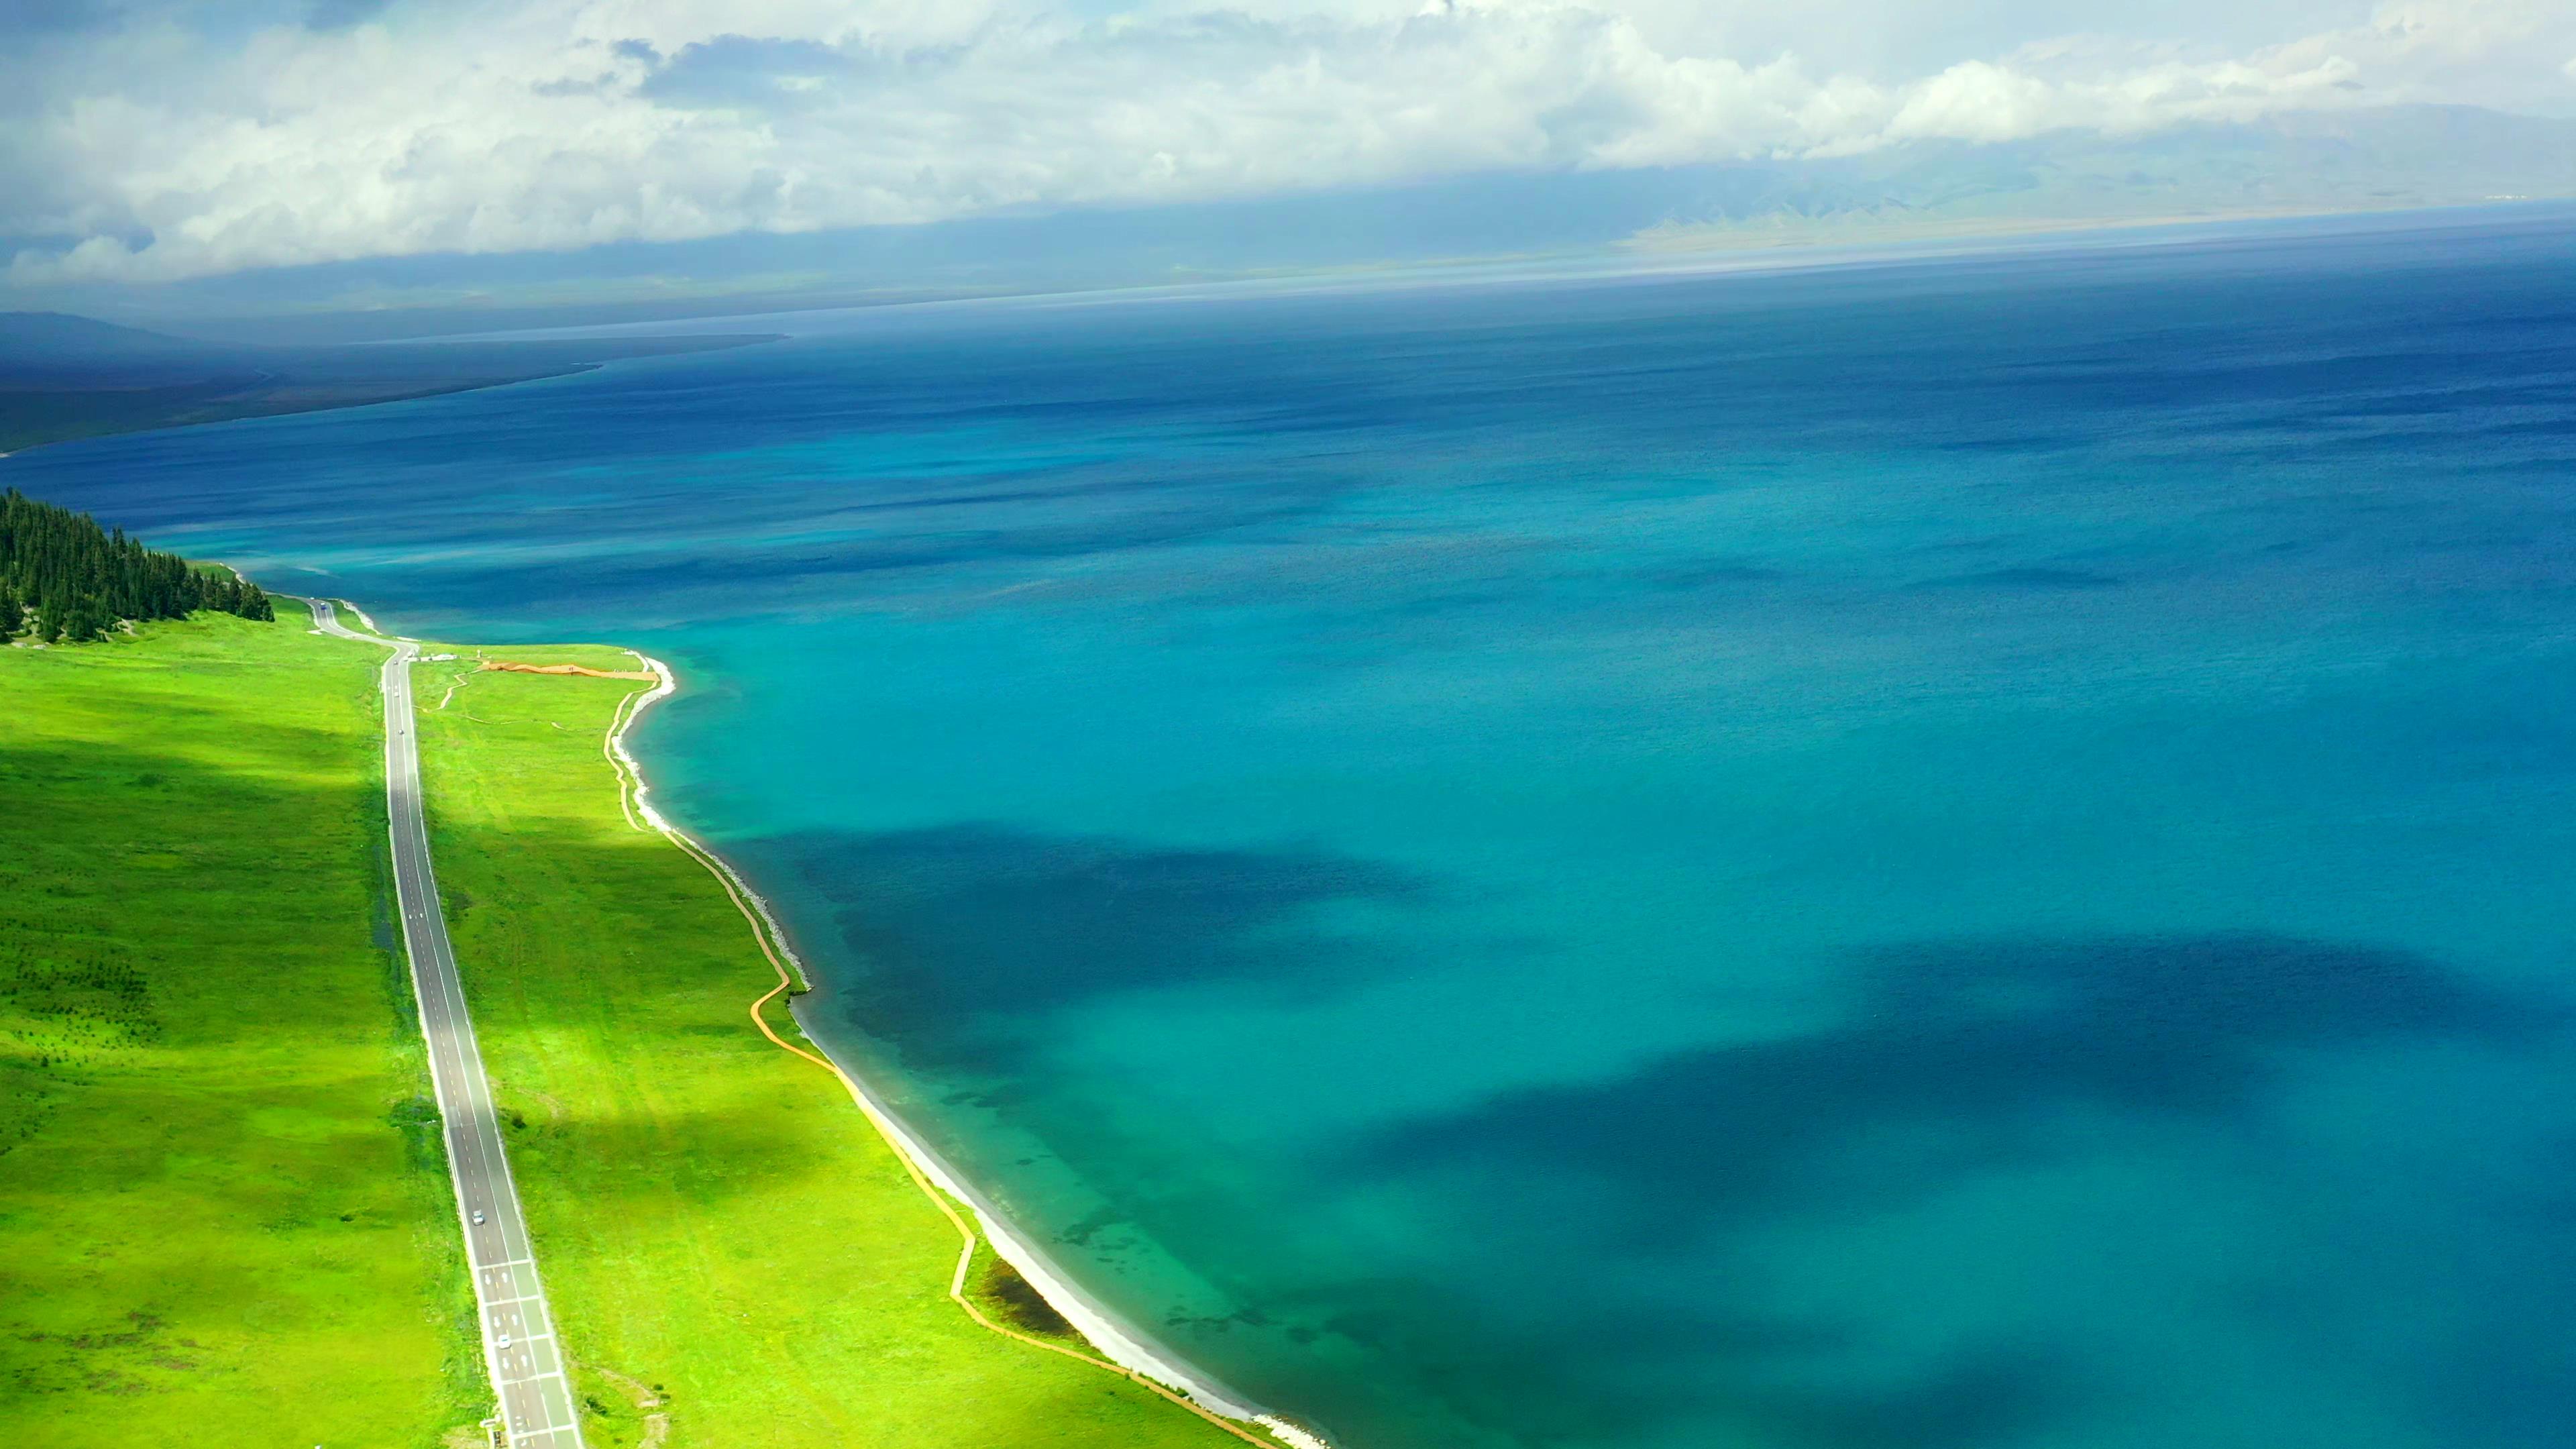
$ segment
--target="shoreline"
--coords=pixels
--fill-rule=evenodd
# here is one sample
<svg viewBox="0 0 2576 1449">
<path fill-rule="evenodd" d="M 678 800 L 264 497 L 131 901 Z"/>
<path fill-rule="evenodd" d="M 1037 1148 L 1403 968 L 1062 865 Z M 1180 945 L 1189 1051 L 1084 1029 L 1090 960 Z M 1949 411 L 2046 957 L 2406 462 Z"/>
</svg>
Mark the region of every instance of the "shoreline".
<svg viewBox="0 0 2576 1449">
<path fill-rule="evenodd" d="M 648 803 L 651 786 L 624 739 L 646 710 L 678 692 L 677 673 L 661 660 L 628 650 L 657 681 L 651 688 L 630 695 L 613 716 L 602 750 L 619 774 L 620 808 L 633 828 L 655 830 L 714 870 L 746 903 L 795 986 L 787 1007 L 807 1041 L 819 1050 L 882 1137 L 921 1176 L 970 1212 L 981 1239 L 1110 1363 L 1185 1395 L 1190 1403 L 1223 1418 L 1259 1427 L 1292 1449 L 1336 1449 L 1322 1434 L 1257 1404 L 1125 1321 L 1083 1289 L 903 1121 L 880 1095 L 824 1039 L 810 1032 L 793 996 L 813 991 L 812 979 L 767 900 L 725 858 Z M 962 1290 L 968 1259 L 961 1259 L 951 1287 L 953 1295 Z"/>
</svg>

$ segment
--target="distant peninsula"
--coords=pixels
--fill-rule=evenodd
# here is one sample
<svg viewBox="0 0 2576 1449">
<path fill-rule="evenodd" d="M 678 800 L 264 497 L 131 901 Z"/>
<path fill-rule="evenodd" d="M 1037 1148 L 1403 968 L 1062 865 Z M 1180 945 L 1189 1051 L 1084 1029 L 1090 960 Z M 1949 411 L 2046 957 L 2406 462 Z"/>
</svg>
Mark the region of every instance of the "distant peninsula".
<svg viewBox="0 0 2576 1449">
<path fill-rule="evenodd" d="M 728 348 L 776 340 L 780 334 L 707 335 L 487 341 L 428 341 L 326 346 L 264 346 L 171 336 L 61 313 L 0 313 L 0 454 L 86 437 L 418 398 L 580 372 L 620 359 Z"/>
</svg>

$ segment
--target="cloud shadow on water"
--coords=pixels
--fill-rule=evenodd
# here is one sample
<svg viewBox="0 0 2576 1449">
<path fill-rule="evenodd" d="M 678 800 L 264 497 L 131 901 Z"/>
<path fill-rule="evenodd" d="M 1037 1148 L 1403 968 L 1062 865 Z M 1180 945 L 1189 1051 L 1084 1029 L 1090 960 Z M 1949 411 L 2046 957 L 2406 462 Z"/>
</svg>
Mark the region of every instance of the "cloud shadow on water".
<svg viewBox="0 0 2576 1449">
<path fill-rule="evenodd" d="M 1613 1183 L 1646 1221 L 1707 1224 L 1772 1210 L 1807 1211 L 1833 1205 L 1852 1189 L 1834 1169 L 1854 1151 L 1869 1151 L 1867 1192 L 1888 1192 L 1891 1144 L 1912 1158 L 1893 1178 L 1926 1189 L 1993 1161 L 2020 1156 L 2040 1130 L 2066 1109 L 2097 1109 L 2168 1118 L 2227 1119 L 2258 1109 L 2299 1050 L 2391 1039 L 2523 1039 L 2562 1016 L 2553 1005 L 2501 996 L 2409 953 L 2272 935 L 1939 943 L 1883 949 L 1860 963 L 1853 1006 L 1840 1024 L 1806 1035 L 1700 1048 L 1664 1057 L 1616 1080 L 1513 1091 L 1446 1118 L 1389 1131 L 1365 1150 L 1378 1166 L 1473 1156 L 1588 1174 Z"/>
<path fill-rule="evenodd" d="M 931 1068 L 956 1051 L 991 1060 L 1049 1013 L 1122 993 L 1218 984 L 1294 993 L 1391 969 L 1365 942 L 1330 930 L 1314 917 L 1319 908 L 1351 903 L 1400 904 L 1426 896 L 1427 883 L 1380 864 L 1312 849 L 1180 849 L 1101 837 L 1053 836 L 997 825 L 975 824 L 869 834 L 805 834 L 764 841 L 761 850 L 789 861 L 831 909 L 842 966 L 831 971 L 831 1010 L 872 1035 L 897 1044 L 913 1064 Z"/>
<path fill-rule="evenodd" d="M 1867 1355 L 1868 1327 L 1805 1317 L 1755 1317 L 1731 1311 L 1719 1293 L 1692 1304 L 1663 1303 L 1649 1309 L 1593 1298 L 1494 1298 L 1440 1283 L 1416 1280 L 1337 1283 L 1314 1299 L 1335 1309 L 1324 1325 L 1408 1371 L 1477 1433 L 1474 1442 L 1544 1449 L 1594 1449 L 1598 1446 L 1742 1445 L 1747 1449 L 2001 1449 L 2057 1428 L 2096 1391 L 2085 1365 L 2051 1344 L 2008 1340 L 1964 1344 L 1898 1363 Z M 1329 1404 L 1341 1387 L 1319 1366 L 1320 1381 L 1296 1402 Z"/>
<path fill-rule="evenodd" d="M 1599 1183 L 1607 1215 L 1548 1228 L 1601 1233 L 1595 1252 L 1699 1273 L 1722 1262 L 1708 1307 L 1756 1308 L 1767 1232 L 1905 1210 L 1994 1169 L 2043 1163 L 2066 1149 L 2068 1123 L 2117 1118 L 2218 1129 L 2265 1123 L 2304 1059 L 2407 1042 L 2530 1048 L 2567 1025 L 2560 1002 L 2490 989 L 2420 955 L 2318 940 L 2246 935 L 1936 942 L 1885 948 L 1856 959 L 1841 1019 L 1805 1035 L 1713 1045 L 1664 1056 L 1615 1079 L 1506 1091 L 1465 1110 L 1386 1131 L 1360 1147 L 1352 1170 L 1462 1187 L 1485 1201 L 1514 1201 L 1514 1184 Z M 2113 1410 L 2077 1349 L 1982 1339 L 1973 1329 L 1903 1369 L 1865 1352 L 1879 1324 L 1796 1317 L 1755 1336 L 1695 1331 L 1667 1306 L 1626 1310 L 1656 1325 L 1646 1341 L 1605 1339 L 1552 1368 L 1553 1393 L 1577 1402 L 1622 1404 L 1637 1442 L 1657 1441 L 1675 1425 L 1743 1424 L 1752 1443 L 1881 1449 L 2012 1444 Z M 2528 1351 L 2478 1387 L 2513 1404 L 2530 1400 Z M 2450 1384 L 2430 1391 L 2427 1422 L 2468 1423 L 2472 1410 Z M 1644 1363 L 1661 1365 L 1640 1389 L 1610 1393 Z M 1612 1316 L 1611 1298 L 1564 1309 Z"/>
<path fill-rule="evenodd" d="M 2093 571 L 2048 567 L 2011 567 L 1970 574 L 1946 577 L 1915 585 L 1915 590 L 1952 589 L 1983 589 L 2055 592 L 2114 588 L 2123 584 L 2123 579 Z"/>
<path fill-rule="evenodd" d="M 1740 1396 L 1745 1415 L 1759 1425 L 1763 1442 L 1857 1449 L 1984 1449 L 2020 1441 L 2057 1420 L 2073 1396 L 2073 1368 L 2059 1356 L 2042 1350 L 1993 1347 L 1965 1351 L 1935 1364 L 1911 1380 L 1885 1386 L 1834 1385 L 1797 1390 L 1749 1389 Z"/>
</svg>

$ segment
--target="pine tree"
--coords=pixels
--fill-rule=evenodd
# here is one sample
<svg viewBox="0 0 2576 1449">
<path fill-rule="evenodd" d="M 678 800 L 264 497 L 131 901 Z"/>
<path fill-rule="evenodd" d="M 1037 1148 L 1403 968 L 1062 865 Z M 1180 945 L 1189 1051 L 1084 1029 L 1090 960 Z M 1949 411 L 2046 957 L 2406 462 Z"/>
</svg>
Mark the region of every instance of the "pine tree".
<svg viewBox="0 0 2576 1449">
<path fill-rule="evenodd" d="M 261 621 L 274 621 L 274 606 L 262 590 L 233 574 L 199 572 L 177 555 L 152 551 L 120 529 L 104 530 L 89 516 L 30 500 L 12 489 L 0 491 L 0 639 L 26 630 L 22 620 L 32 610 L 34 632 L 47 642 L 104 638 L 123 621 L 183 617 L 200 609 L 214 609 Z"/>
</svg>

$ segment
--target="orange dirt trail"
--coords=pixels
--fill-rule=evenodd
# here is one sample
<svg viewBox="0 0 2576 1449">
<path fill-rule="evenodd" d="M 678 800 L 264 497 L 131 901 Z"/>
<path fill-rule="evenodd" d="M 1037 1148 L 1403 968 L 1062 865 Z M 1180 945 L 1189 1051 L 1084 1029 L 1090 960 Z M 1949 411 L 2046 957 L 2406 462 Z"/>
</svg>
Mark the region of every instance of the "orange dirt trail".
<svg viewBox="0 0 2576 1449">
<path fill-rule="evenodd" d="M 654 681 L 658 676 L 646 671 L 607 671 L 569 664 L 554 664 L 542 665 L 508 661 L 486 660 L 477 665 L 479 670 L 557 675 L 572 675 L 621 680 Z"/>
</svg>

